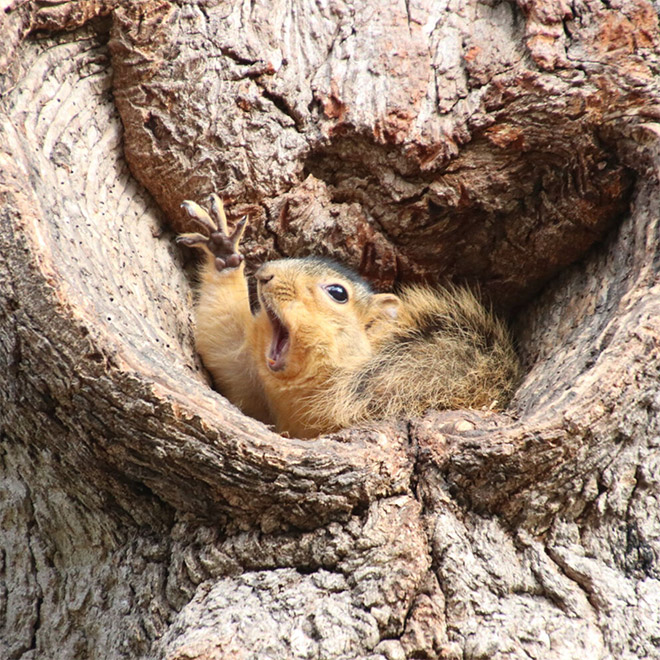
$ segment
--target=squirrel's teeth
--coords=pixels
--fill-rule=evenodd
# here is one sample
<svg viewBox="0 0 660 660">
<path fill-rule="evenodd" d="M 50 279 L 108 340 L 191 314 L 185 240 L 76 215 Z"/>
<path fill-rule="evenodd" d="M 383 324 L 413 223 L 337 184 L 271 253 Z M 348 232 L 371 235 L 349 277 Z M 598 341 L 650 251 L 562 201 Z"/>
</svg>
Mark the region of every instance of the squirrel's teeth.
<svg viewBox="0 0 660 660">
<path fill-rule="evenodd" d="M 266 358 L 268 367 L 273 371 L 281 371 L 286 365 L 286 358 L 290 343 L 290 335 L 288 330 L 277 315 L 270 308 L 266 306 L 266 311 L 273 331 L 271 344 L 269 352 Z"/>
</svg>

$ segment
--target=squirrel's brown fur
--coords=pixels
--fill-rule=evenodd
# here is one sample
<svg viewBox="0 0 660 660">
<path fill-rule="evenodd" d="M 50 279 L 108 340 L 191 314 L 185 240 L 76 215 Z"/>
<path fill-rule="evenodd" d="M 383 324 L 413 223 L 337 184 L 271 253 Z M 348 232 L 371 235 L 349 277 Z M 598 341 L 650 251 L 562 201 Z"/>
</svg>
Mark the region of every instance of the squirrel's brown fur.
<svg viewBox="0 0 660 660">
<path fill-rule="evenodd" d="M 302 439 L 367 421 L 420 414 L 428 408 L 501 407 L 508 401 L 518 374 L 518 362 L 507 329 L 467 288 L 437 290 L 424 287 L 408 287 L 399 295 L 373 293 L 367 283 L 352 272 L 332 262 L 318 258 L 286 259 L 266 263 L 256 273 L 260 309 L 252 315 L 242 257 L 237 251 L 244 224 L 229 237 L 221 201 L 214 195 L 212 209 L 216 222 L 199 206 L 189 201 L 183 205 L 192 217 L 210 229 L 210 236 L 183 233 L 178 239 L 180 243 L 205 249 L 208 258 L 202 268 L 196 316 L 196 345 L 219 390 L 247 414 L 275 425 L 276 429 Z"/>
</svg>

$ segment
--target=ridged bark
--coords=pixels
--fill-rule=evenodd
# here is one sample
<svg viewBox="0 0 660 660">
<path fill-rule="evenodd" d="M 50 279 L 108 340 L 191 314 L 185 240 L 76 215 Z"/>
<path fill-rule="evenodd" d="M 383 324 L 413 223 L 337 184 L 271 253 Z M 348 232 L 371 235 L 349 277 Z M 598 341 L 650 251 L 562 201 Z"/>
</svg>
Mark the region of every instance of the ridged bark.
<svg viewBox="0 0 660 660">
<path fill-rule="evenodd" d="M 0 21 L 0 523 L 0 658 L 121 658 L 605 658 L 660 657 L 660 390 L 660 226 L 660 101 L 657 3 L 641 1 L 361 2 L 81 2 L 6 3 Z M 400 282 L 449 280 L 476 283 L 513 326 L 526 374 L 507 412 L 447 411 L 303 442 L 281 436 L 242 414 L 210 387 L 192 342 L 192 265 L 171 239 L 187 225 L 179 207 L 183 199 L 204 200 L 213 189 L 222 194 L 233 217 L 250 212 L 249 266 L 280 255 L 334 255 L 384 289 Z"/>
</svg>

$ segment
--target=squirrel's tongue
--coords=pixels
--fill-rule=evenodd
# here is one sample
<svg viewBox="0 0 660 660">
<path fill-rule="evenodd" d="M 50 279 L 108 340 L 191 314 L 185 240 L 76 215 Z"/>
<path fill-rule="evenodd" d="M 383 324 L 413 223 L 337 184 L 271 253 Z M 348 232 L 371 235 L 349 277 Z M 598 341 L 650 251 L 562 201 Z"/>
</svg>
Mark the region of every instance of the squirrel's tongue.
<svg viewBox="0 0 660 660">
<path fill-rule="evenodd" d="M 286 357 L 290 343 L 289 338 L 289 331 L 274 312 L 267 308 L 267 314 L 271 324 L 273 333 L 270 349 L 267 358 L 268 367 L 273 371 L 279 371 L 283 369 L 286 363 Z"/>
</svg>

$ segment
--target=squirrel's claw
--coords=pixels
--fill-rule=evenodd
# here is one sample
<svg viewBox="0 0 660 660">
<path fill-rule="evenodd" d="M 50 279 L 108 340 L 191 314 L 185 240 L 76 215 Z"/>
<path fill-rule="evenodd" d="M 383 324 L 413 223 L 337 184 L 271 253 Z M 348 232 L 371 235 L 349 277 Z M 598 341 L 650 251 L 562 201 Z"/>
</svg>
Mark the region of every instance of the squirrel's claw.
<svg viewBox="0 0 660 660">
<path fill-rule="evenodd" d="M 183 233 L 176 238 L 176 242 L 190 247 L 198 247 L 203 249 L 212 257 L 216 270 L 221 271 L 227 268 L 236 268 L 245 260 L 238 250 L 247 222 L 247 215 L 239 221 L 231 234 L 229 234 L 226 217 L 221 199 L 214 193 L 211 197 L 211 215 L 199 205 L 189 200 L 185 200 L 181 205 L 191 218 L 197 221 L 210 231 L 208 236 L 198 233 Z"/>
<path fill-rule="evenodd" d="M 237 249 L 239 245 L 246 228 L 247 224 L 248 216 L 245 214 L 237 224 L 233 232 L 230 237 L 234 249 Z"/>
</svg>

